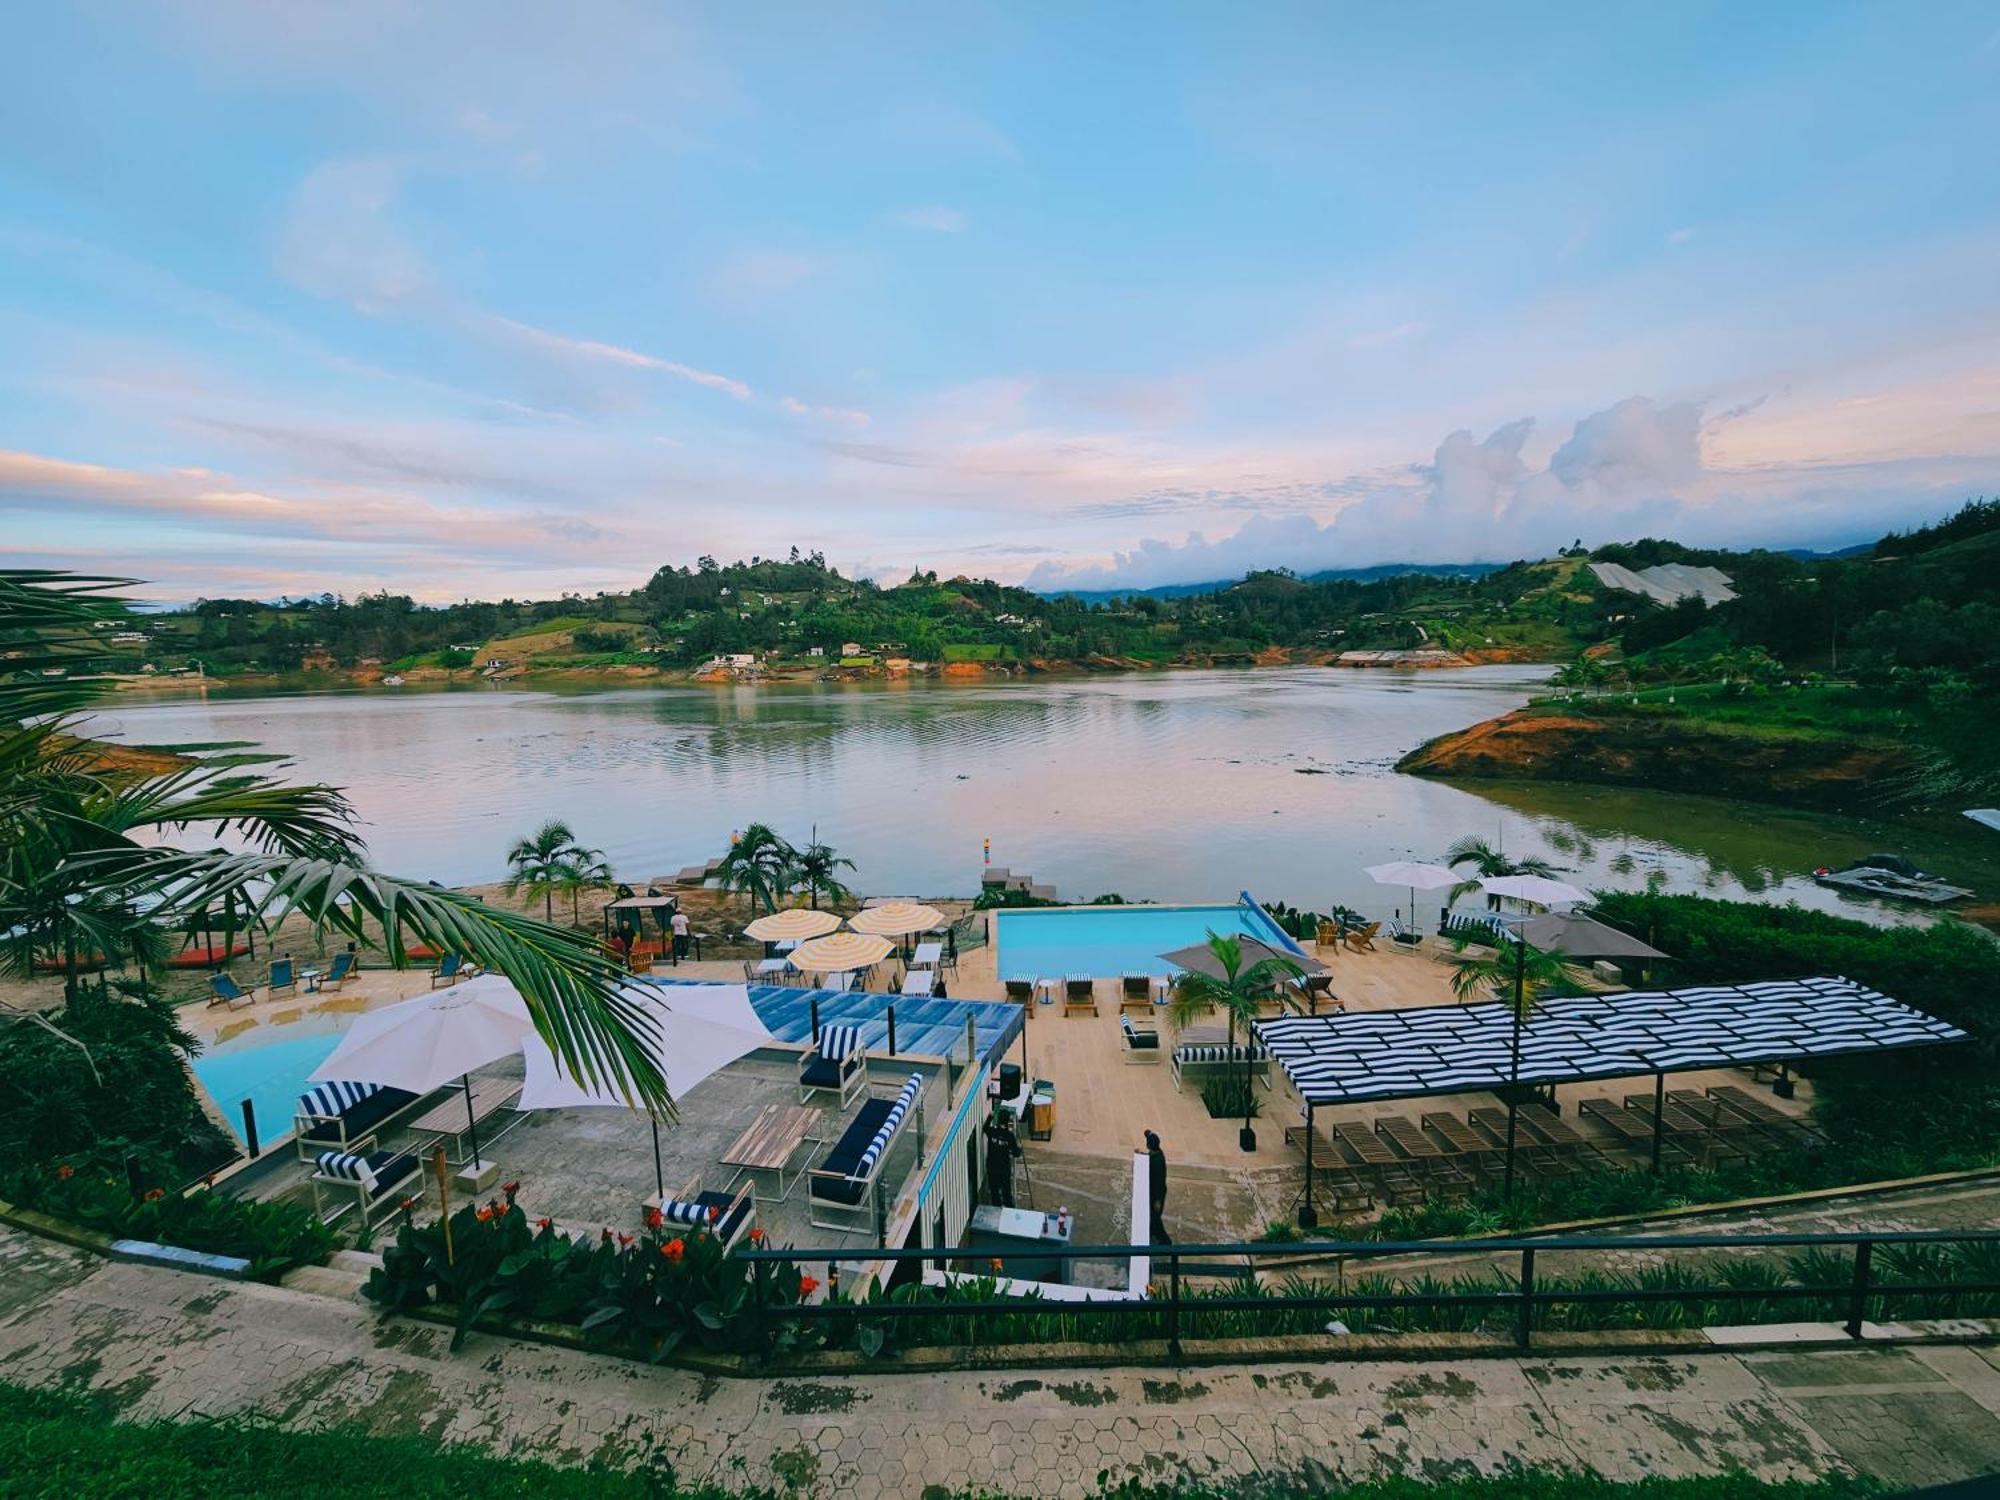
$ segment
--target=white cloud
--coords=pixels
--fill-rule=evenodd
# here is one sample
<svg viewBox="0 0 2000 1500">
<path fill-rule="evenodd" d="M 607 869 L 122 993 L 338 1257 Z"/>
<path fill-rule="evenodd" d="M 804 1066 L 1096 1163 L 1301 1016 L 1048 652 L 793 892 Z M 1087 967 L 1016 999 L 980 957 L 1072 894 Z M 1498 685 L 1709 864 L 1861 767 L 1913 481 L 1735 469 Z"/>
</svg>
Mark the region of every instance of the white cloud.
<svg viewBox="0 0 2000 1500">
<path fill-rule="evenodd" d="M 891 215 L 891 220 L 902 227 L 921 232 L 951 234 L 963 232 L 968 224 L 967 214 L 942 205 L 930 205 L 902 210 Z"/>
<path fill-rule="evenodd" d="M 295 191 L 276 239 L 275 260 L 280 274 L 314 296 L 348 303 L 369 316 L 380 316 L 429 292 L 431 282 L 421 253 L 389 216 L 399 184 L 399 170 L 383 161 L 351 160 L 325 163 L 308 174 Z"/>
<path fill-rule="evenodd" d="M 1692 227 L 1680 227 L 1671 231 L 1666 235 L 1666 239 L 1669 244 L 1678 245 L 1685 244 L 1696 238 L 1697 230 Z"/>
<path fill-rule="evenodd" d="M 537 349 L 578 360 L 611 364 L 627 368 L 659 372 L 725 393 L 740 401 L 750 401 L 755 393 L 748 384 L 732 377 L 610 343 L 577 338 L 492 314 L 483 314 L 483 323 Z"/>
</svg>

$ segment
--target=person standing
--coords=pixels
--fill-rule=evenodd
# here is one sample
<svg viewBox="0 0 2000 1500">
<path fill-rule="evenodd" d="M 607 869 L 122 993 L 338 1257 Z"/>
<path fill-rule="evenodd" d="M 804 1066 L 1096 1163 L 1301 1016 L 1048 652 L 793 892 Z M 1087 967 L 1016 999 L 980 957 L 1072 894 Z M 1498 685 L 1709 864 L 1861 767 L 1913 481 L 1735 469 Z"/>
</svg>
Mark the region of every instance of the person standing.
<svg viewBox="0 0 2000 1500">
<path fill-rule="evenodd" d="M 986 1184 L 990 1201 L 998 1207 L 1011 1208 L 1015 1206 L 1012 1185 L 1013 1161 L 1022 1155 L 1022 1149 L 1007 1113 L 995 1105 L 984 1130 L 986 1146 Z"/>
<path fill-rule="evenodd" d="M 691 930 L 689 920 L 685 912 L 676 907 L 671 919 L 672 945 L 674 960 L 677 964 L 687 957 L 691 938 Z"/>
<path fill-rule="evenodd" d="M 1167 1193 L 1167 1160 L 1161 1146 L 1160 1136 L 1148 1128 L 1144 1136 L 1149 1168 L 1150 1244 L 1170 1244 L 1170 1238 L 1164 1224 L 1163 1216 Z"/>
</svg>

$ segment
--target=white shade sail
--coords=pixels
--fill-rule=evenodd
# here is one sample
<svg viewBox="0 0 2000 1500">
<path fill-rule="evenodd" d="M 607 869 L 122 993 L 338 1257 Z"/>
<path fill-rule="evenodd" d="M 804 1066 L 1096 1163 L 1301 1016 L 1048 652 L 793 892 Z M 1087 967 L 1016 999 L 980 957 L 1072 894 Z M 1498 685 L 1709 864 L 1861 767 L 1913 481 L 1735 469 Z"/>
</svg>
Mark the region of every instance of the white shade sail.
<svg viewBox="0 0 2000 1500">
<path fill-rule="evenodd" d="M 805 908 L 798 908 L 769 914 L 752 921 L 744 929 L 746 935 L 760 942 L 800 941 L 830 933 L 841 926 L 839 917 L 833 913 Z"/>
<path fill-rule="evenodd" d="M 1490 895 L 1513 899 L 1544 907 L 1581 903 L 1590 900 L 1589 893 L 1564 882 L 1536 875 L 1511 875 L 1482 878 L 1479 883 L 1482 890 Z"/>
<path fill-rule="evenodd" d="M 945 918 L 936 908 L 920 903 L 896 901 L 865 909 L 847 923 L 853 931 L 893 937 L 928 931 L 944 924 Z"/>
<path fill-rule="evenodd" d="M 878 935 L 843 931 L 812 939 L 800 944 L 788 957 L 794 967 L 805 972 L 830 973 L 866 969 L 883 960 L 893 951 L 893 943 Z"/>
<path fill-rule="evenodd" d="M 658 1030 L 645 1046 L 666 1081 L 669 1092 L 677 1101 L 715 1072 L 757 1048 L 777 1041 L 754 1011 L 744 984 L 707 986 L 629 986 L 626 993 L 643 1006 Z M 565 1073 L 547 1044 L 536 1034 L 521 1043 L 526 1079 L 516 1108 L 536 1110 L 593 1107 L 633 1108 L 633 1102 L 613 1088 L 590 1086 Z"/>
<path fill-rule="evenodd" d="M 527 1037 L 534 1035 L 534 1025 L 525 1002 L 509 981 L 497 975 L 483 975 L 415 999 L 360 1015 L 328 1058 L 310 1076 L 311 1081 L 334 1080 L 377 1084 L 423 1094 L 518 1051 Z"/>
</svg>

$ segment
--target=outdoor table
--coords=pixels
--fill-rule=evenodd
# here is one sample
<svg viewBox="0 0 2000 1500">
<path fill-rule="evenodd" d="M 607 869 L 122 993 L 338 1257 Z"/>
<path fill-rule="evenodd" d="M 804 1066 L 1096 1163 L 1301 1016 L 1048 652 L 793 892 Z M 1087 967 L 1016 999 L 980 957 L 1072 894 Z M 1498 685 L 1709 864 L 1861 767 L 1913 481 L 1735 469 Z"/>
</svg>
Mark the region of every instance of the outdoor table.
<svg viewBox="0 0 2000 1500">
<path fill-rule="evenodd" d="M 766 1106 L 752 1123 L 718 1159 L 722 1165 L 740 1169 L 740 1174 L 772 1173 L 776 1179 L 777 1201 L 783 1202 L 790 1190 L 786 1184 L 786 1171 L 793 1156 L 803 1145 L 819 1143 L 814 1133 L 821 1119 L 821 1110 L 808 1106 L 774 1104 Z M 796 1186 L 800 1172 L 793 1172 L 792 1186 Z"/>
<path fill-rule="evenodd" d="M 935 972 L 925 967 L 908 971 L 903 977 L 899 993 L 908 996 L 932 996 L 935 983 Z"/>
<path fill-rule="evenodd" d="M 941 965 L 943 948 L 941 942 L 931 941 L 917 944 L 912 961 L 912 967 L 919 969 L 936 969 Z"/>
<path fill-rule="evenodd" d="M 314 967 L 309 967 L 298 970 L 299 978 L 303 981 L 306 992 L 315 993 L 319 991 L 322 971 Z"/>
<path fill-rule="evenodd" d="M 466 1093 L 463 1087 L 454 1087 L 445 1099 L 409 1123 L 408 1128 L 413 1135 L 438 1140 L 448 1138 L 452 1141 L 454 1165 L 466 1165 L 461 1144 L 473 1121 L 483 1122 L 517 1097 L 523 1086 L 521 1078 L 481 1077 L 471 1080 L 469 1120 Z M 509 1126 L 488 1136 L 483 1145 L 492 1146 Z"/>
<path fill-rule="evenodd" d="M 780 975 L 791 972 L 791 965 L 787 959 L 780 957 L 770 957 L 758 961 L 753 972 L 758 977 Z"/>
</svg>

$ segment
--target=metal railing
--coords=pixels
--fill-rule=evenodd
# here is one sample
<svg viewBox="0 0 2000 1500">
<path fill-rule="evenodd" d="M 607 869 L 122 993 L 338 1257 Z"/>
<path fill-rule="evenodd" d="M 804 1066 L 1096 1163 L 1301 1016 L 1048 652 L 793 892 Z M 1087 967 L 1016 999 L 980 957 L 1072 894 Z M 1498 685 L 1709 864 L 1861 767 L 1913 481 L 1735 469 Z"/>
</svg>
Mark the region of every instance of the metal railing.
<svg viewBox="0 0 2000 1500">
<path fill-rule="evenodd" d="M 981 1300 L 826 1301 L 760 1307 L 766 1339 L 783 1322 L 910 1320 L 938 1322 L 994 1316 L 1049 1315 L 1084 1318 L 1166 1339 L 1170 1358 L 1181 1358 L 1183 1322 L 1190 1315 L 1312 1309 L 1329 1313 L 1429 1309 L 1507 1309 L 1515 1345 L 1530 1349 L 1538 1310 L 1620 1303 L 1832 1302 L 1844 1309 L 1844 1332 L 1860 1341 L 1871 1305 L 1911 1298 L 2000 1294 L 2000 1280 L 1883 1281 L 1874 1265 L 1876 1248 L 1950 1244 L 2000 1244 L 2000 1229 L 1758 1235 L 1562 1236 L 1443 1241 L 1340 1241 L 1005 1247 L 869 1249 L 752 1248 L 736 1252 L 751 1263 L 789 1263 L 837 1288 L 839 1262 L 855 1261 L 992 1267 L 999 1258 L 1009 1263 L 1151 1259 L 1156 1293 L 1142 1300 L 1107 1293 L 1102 1300 L 1058 1301 L 1016 1297 Z M 1537 1256 L 1560 1252 L 1587 1257 L 1675 1250 L 1747 1252 L 1804 1249 L 1851 1251 L 1851 1274 L 1839 1285 L 1731 1284 L 1614 1287 L 1553 1285 L 1537 1279 Z M 1322 1294 L 1301 1293 L 1186 1296 L 1183 1280 L 1196 1276 L 1249 1278 L 1260 1261 L 1332 1260 L 1343 1269 L 1349 1261 L 1480 1258 L 1498 1255 L 1519 1256 L 1514 1287 L 1491 1290 L 1351 1292 L 1335 1287 Z M 1241 1264 L 1217 1265 L 1225 1257 Z"/>
</svg>

